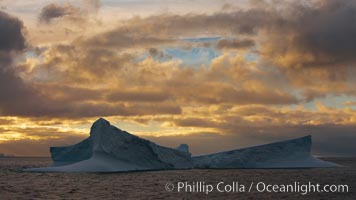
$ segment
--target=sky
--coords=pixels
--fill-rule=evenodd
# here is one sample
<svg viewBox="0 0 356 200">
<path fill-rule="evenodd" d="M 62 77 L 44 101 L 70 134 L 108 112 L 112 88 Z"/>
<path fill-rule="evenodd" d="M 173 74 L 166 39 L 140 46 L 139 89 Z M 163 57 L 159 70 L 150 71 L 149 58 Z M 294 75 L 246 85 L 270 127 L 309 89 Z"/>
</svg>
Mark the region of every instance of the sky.
<svg viewBox="0 0 356 200">
<path fill-rule="evenodd" d="M 74 144 L 88 137 L 91 125 L 98 117 L 103 117 L 119 128 L 165 146 L 174 147 L 186 142 L 194 155 L 239 148 L 309 135 L 313 137 L 313 154 L 324 156 L 348 156 L 356 154 L 356 55 L 356 2 L 352 0 L 311 0 L 305 1 L 257 0 L 105 0 L 47 1 L 43 0 L 0 0 L 0 153 L 23 156 L 49 156 L 49 147 Z"/>
</svg>

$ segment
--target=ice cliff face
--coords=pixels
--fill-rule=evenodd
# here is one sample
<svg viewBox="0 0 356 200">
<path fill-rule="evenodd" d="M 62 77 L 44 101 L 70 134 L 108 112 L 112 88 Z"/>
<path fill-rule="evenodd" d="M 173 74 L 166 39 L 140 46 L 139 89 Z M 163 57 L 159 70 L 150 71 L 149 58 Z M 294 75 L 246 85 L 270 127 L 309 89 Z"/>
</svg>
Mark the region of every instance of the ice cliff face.
<svg viewBox="0 0 356 200">
<path fill-rule="evenodd" d="M 92 157 L 92 141 L 90 137 L 81 142 L 74 145 L 63 147 L 50 147 L 50 149 L 51 157 L 54 162 L 54 166 L 57 166 L 69 164 L 88 159 Z"/>
<path fill-rule="evenodd" d="M 26 171 L 68 172 L 106 172 L 129 171 L 155 170 L 174 169 L 205 168 L 300 168 L 323 167 L 333 167 L 337 165 L 317 159 L 311 155 L 311 136 L 263 145 L 239 149 L 206 155 L 191 157 L 188 145 L 183 144 L 175 149 L 164 147 L 121 130 L 111 125 L 104 119 L 100 118 L 92 125 L 89 137 L 81 142 L 72 146 L 62 147 L 50 147 L 51 156 L 54 162 L 53 167 L 27 169 Z"/>
</svg>

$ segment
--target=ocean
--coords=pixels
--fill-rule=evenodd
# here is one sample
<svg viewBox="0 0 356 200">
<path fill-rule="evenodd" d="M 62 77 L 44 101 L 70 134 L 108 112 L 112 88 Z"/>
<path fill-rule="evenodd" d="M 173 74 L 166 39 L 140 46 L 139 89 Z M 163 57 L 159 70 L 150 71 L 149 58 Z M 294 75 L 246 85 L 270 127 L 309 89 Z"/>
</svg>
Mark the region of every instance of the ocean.
<svg viewBox="0 0 356 200">
<path fill-rule="evenodd" d="M 177 170 L 119 173 L 38 173 L 22 172 L 23 168 L 48 166 L 52 163 L 50 158 L 22 157 L 0 157 L 0 200 L 7 199 L 105 199 L 225 199 L 294 199 L 321 199 L 330 200 L 334 199 L 347 200 L 356 200 L 356 157 L 332 157 L 322 158 L 339 164 L 343 167 L 333 168 L 307 169 L 221 169 L 217 170 L 207 169 Z"/>
</svg>

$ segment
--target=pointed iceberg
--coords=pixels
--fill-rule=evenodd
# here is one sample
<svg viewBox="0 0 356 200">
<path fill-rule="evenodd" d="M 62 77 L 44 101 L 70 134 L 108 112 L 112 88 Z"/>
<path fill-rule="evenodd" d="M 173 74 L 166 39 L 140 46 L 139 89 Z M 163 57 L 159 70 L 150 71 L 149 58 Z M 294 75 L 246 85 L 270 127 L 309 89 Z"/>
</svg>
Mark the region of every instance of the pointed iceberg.
<svg viewBox="0 0 356 200">
<path fill-rule="evenodd" d="M 310 136 L 258 146 L 239 149 L 206 155 L 192 157 L 187 144 L 183 144 L 175 149 L 161 146 L 149 141 L 121 130 L 111 125 L 107 120 L 100 118 L 92 125 L 89 137 L 81 142 L 71 146 L 50 148 L 51 156 L 54 162 L 51 167 L 25 169 L 25 171 L 46 172 L 113 172 L 134 171 L 157 170 L 180 169 L 203 168 L 302 168 L 325 167 L 334 167 L 338 165 L 321 160 L 311 155 L 311 148 L 312 142 Z"/>
<path fill-rule="evenodd" d="M 111 125 L 104 119 L 100 118 L 91 126 L 90 137 L 77 144 L 66 147 L 51 147 L 51 156 L 54 162 L 53 167 L 27 169 L 30 171 L 70 172 L 104 172 L 131 171 L 169 169 L 186 169 L 194 167 L 191 158 L 190 153 L 170 148 L 164 147 L 121 130 Z"/>
</svg>

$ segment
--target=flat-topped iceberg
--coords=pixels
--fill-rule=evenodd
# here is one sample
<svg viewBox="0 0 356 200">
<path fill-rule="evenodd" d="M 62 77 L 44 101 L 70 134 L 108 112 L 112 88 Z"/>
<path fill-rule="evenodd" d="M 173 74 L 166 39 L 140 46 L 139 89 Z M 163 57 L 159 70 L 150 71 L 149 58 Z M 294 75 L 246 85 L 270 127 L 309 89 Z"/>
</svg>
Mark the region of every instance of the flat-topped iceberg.
<svg viewBox="0 0 356 200">
<path fill-rule="evenodd" d="M 184 143 L 175 149 L 161 146 L 121 130 L 111 125 L 104 119 L 100 118 L 92 125 L 89 137 L 81 142 L 71 146 L 50 148 L 51 156 L 54 163 L 51 167 L 25 169 L 25 171 L 42 172 L 115 172 L 134 171 L 157 170 L 180 169 L 203 168 L 303 168 L 326 167 L 334 167 L 338 165 L 318 159 L 311 155 L 311 148 L 312 142 L 310 136 L 263 145 L 239 149 L 223 152 L 199 156 L 191 156 L 188 145 Z"/>
<path fill-rule="evenodd" d="M 244 148 L 228 151 L 206 155 L 193 157 L 194 167 L 197 168 L 306 168 L 329 167 L 335 167 L 337 164 L 321 160 L 311 155 L 311 145 L 312 143 L 311 136 L 305 136 L 305 137 L 262 145 Z"/>
</svg>

